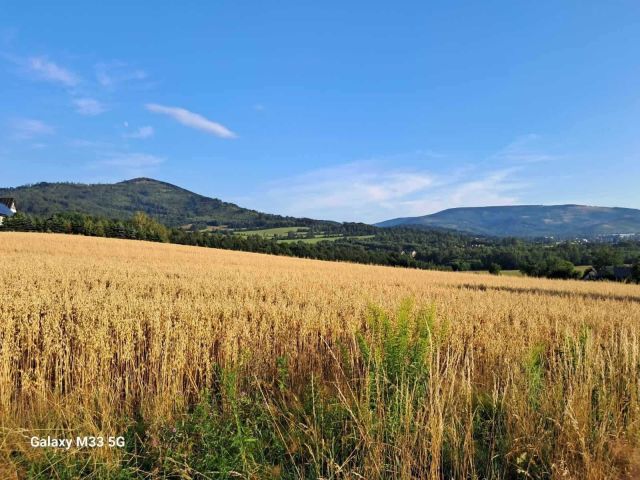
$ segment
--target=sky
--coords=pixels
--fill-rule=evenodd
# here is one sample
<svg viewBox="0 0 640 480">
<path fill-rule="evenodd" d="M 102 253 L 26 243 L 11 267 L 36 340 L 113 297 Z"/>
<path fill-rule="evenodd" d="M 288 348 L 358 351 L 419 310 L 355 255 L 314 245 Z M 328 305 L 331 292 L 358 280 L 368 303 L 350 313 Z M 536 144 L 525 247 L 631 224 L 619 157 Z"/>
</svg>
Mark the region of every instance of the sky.
<svg viewBox="0 0 640 480">
<path fill-rule="evenodd" d="M 0 187 L 42 182 L 110 183 L 141 176 L 163 180 L 205 195 L 266 212 L 345 221 L 373 222 L 395 217 L 430 214 L 448 207 L 569 203 L 640 208 L 640 1 L 544 0 L 536 2 L 420 1 L 235 1 L 129 2 L 115 1 L 4 2 L 0 9 Z"/>
</svg>

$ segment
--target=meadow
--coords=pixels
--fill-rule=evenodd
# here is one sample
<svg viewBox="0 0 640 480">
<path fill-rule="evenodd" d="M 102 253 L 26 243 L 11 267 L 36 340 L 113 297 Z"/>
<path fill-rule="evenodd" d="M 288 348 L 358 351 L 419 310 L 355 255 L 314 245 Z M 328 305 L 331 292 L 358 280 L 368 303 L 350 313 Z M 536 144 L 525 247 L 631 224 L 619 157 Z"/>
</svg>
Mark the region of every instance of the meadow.
<svg viewBox="0 0 640 480">
<path fill-rule="evenodd" d="M 308 227 L 300 227 L 295 226 L 291 227 L 276 227 L 272 228 L 258 229 L 237 230 L 233 233 L 246 236 L 251 235 L 257 235 L 266 237 L 271 238 L 276 238 L 282 236 L 286 237 L 289 232 L 298 233 L 302 234 L 308 230 Z"/>
<path fill-rule="evenodd" d="M 33 233 L 0 234 L 0 478 L 158 478 L 493 479 L 530 478 L 594 479 L 640 478 L 640 286 L 611 283 L 566 281 L 415 270 L 320 261 L 138 241 Z M 71 438 L 77 436 L 123 436 L 124 446 L 116 448 L 39 449 L 29 446 L 33 435 Z"/>
<path fill-rule="evenodd" d="M 312 238 L 307 238 L 306 234 L 309 229 L 308 227 L 297 227 L 282 227 L 253 230 L 236 230 L 233 234 L 244 236 L 256 235 L 262 237 L 276 240 L 282 243 L 300 242 L 314 244 L 325 241 L 332 241 L 350 239 L 369 239 L 374 237 L 374 235 L 351 235 L 335 234 L 329 235 L 322 233 L 315 233 Z M 291 233 L 296 235 L 292 238 L 287 237 Z"/>
</svg>

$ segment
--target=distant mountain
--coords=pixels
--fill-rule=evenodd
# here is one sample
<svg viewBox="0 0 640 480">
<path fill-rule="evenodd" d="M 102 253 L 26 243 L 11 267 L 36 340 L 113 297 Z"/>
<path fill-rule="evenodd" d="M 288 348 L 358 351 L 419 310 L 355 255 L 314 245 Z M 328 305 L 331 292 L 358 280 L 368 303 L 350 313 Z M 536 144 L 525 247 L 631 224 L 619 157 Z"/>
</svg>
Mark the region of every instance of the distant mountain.
<svg viewBox="0 0 640 480">
<path fill-rule="evenodd" d="M 381 222 L 375 225 L 382 227 L 406 226 L 408 227 L 443 228 L 484 235 L 524 237 L 543 237 L 548 236 L 562 238 L 585 236 L 590 237 L 601 235 L 640 233 L 640 209 L 616 208 L 573 205 L 556 205 L 552 206 L 526 205 L 524 206 L 509 206 L 452 208 L 434 214 L 417 217 L 398 218 Z"/>
<path fill-rule="evenodd" d="M 207 226 L 226 225 L 234 227 L 263 227 L 333 223 L 268 214 L 240 207 L 234 204 L 200 195 L 168 183 L 148 178 L 137 178 L 113 184 L 41 183 L 13 188 L 0 188 L 0 197 L 14 197 L 19 212 L 42 216 L 49 216 L 55 213 L 66 212 L 78 212 L 91 215 L 119 219 L 129 218 L 136 212 L 141 211 L 169 226 L 181 226 L 195 224 L 201 227 Z"/>
</svg>

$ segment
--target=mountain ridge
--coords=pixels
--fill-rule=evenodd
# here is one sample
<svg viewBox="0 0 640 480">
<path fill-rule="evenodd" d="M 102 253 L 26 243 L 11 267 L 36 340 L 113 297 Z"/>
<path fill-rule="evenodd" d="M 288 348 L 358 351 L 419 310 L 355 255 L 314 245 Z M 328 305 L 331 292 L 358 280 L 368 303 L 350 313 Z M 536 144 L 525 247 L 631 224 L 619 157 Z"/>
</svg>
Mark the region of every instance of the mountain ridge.
<svg viewBox="0 0 640 480">
<path fill-rule="evenodd" d="M 289 226 L 339 225 L 338 222 L 291 217 L 267 213 L 241 207 L 236 204 L 205 196 L 167 182 L 147 177 L 137 177 L 114 183 L 102 183 L 44 182 L 8 188 L 0 188 L 0 197 L 15 197 L 19 212 L 46 217 L 56 213 L 75 212 L 116 219 L 127 219 L 140 210 L 168 226 L 200 229 L 209 227 L 250 228 L 263 228 Z M 573 204 L 558 205 L 525 205 L 451 208 L 428 215 L 413 217 L 400 217 L 373 224 L 379 227 L 406 227 L 428 229 L 451 230 L 475 235 L 530 238 L 548 237 L 571 238 L 621 234 L 640 234 L 640 210 L 621 207 L 607 207 Z"/>
<path fill-rule="evenodd" d="M 560 205 L 527 205 L 472 207 L 460 207 L 448 209 L 428 215 L 412 217 L 400 217 L 376 223 L 380 227 L 393 227 L 400 226 L 422 228 L 445 228 L 475 234 L 499 236 L 529 237 L 573 237 L 584 236 L 589 237 L 605 235 L 640 234 L 640 210 L 621 207 L 608 207 L 574 204 L 564 204 Z"/>
<path fill-rule="evenodd" d="M 260 212 L 199 194 L 167 182 L 146 177 L 138 177 L 114 183 L 98 183 L 94 184 L 63 182 L 43 182 L 8 188 L 0 188 L 0 197 L 5 196 L 14 197 L 20 212 L 41 216 L 50 216 L 56 213 L 75 212 L 116 219 L 127 219 L 140 210 L 170 227 L 190 225 L 202 228 L 215 226 L 246 227 L 262 227 L 321 224 L 336 224 L 337 222 L 290 217 Z"/>
</svg>

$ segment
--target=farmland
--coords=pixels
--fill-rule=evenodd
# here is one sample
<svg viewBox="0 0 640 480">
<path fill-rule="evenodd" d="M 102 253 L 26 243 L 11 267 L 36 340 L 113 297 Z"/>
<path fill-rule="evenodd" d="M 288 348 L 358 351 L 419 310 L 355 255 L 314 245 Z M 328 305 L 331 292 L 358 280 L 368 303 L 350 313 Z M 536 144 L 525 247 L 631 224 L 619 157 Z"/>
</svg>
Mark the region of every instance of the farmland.
<svg viewBox="0 0 640 480">
<path fill-rule="evenodd" d="M 269 238 L 276 238 L 282 236 L 286 237 L 289 232 L 296 233 L 303 233 L 309 229 L 306 227 L 299 227 L 294 226 L 290 227 L 279 227 L 262 229 L 254 230 L 238 230 L 233 233 L 241 235 L 256 235 L 263 236 Z"/>
<path fill-rule="evenodd" d="M 6 232 L 0 236 L 0 322 L 0 478 L 78 478 L 442 478 L 637 478 L 640 472 L 640 286 L 414 270 L 299 259 L 159 243 L 48 234 Z M 58 450 L 31 448 L 28 438 L 34 436 L 124 436 L 125 447 Z"/>
<path fill-rule="evenodd" d="M 348 240 L 356 240 L 369 239 L 374 237 L 374 235 L 356 235 L 334 234 L 327 234 L 323 232 L 315 233 L 308 235 L 309 227 L 294 227 L 282 227 L 252 230 L 235 230 L 233 234 L 244 236 L 256 235 L 265 238 L 274 240 L 285 243 L 297 242 L 301 242 L 313 244 L 325 241 Z"/>
</svg>

